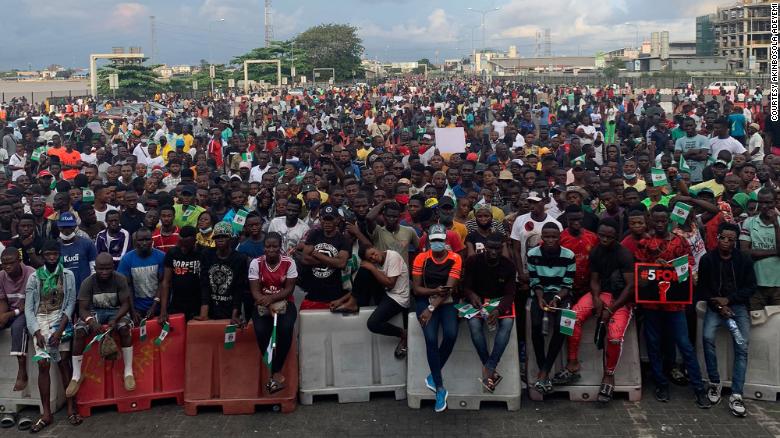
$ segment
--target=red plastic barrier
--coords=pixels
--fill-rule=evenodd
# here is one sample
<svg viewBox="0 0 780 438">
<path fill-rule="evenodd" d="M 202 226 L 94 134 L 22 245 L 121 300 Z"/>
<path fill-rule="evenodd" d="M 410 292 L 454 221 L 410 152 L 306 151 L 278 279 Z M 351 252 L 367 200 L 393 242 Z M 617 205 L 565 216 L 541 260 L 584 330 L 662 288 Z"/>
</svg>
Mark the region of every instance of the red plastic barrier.
<svg viewBox="0 0 780 438">
<path fill-rule="evenodd" d="M 119 358 L 114 361 L 103 361 L 96 344 L 84 355 L 82 366 L 83 382 L 76 397 L 78 412 L 83 417 L 90 416 L 92 407 L 116 405 L 119 412 L 131 412 L 150 409 L 152 400 L 175 398 L 179 405 L 183 404 L 184 384 L 184 353 L 186 334 L 185 315 L 178 314 L 169 316 L 170 331 L 160 346 L 155 346 L 154 341 L 162 330 L 155 318 L 147 321 L 147 340 L 140 342 L 139 328 L 132 329 L 133 355 L 133 371 L 136 383 L 136 389 L 130 393 L 124 389 L 124 362 L 120 351 Z"/>
<path fill-rule="evenodd" d="M 298 369 L 297 341 L 296 336 L 282 371 L 285 377 L 285 388 L 270 396 L 265 387 L 269 377 L 269 370 L 262 360 L 262 353 L 258 348 L 252 324 L 237 331 L 233 349 L 224 349 L 224 331 L 228 323 L 227 319 L 214 321 L 189 321 L 187 328 L 186 369 L 185 373 L 186 379 L 184 394 L 184 409 L 186 415 L 196 415 L 199 406 L 221 406 L 224 414 L 253 414 L 257 405 L 276 405 L 286 414 L 296 409 L 299 380 Z"/>
</svg>

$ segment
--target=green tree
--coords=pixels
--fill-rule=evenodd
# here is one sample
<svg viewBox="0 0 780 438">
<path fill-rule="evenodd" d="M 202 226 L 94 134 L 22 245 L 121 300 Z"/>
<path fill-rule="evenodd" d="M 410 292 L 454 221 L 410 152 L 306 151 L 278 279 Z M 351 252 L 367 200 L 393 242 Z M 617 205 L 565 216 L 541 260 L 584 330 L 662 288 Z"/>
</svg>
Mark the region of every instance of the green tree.
<svg viewBox="0 0 780 438">
<path fill-rule="evenodd" d="M 306 59 L 309 65 L 314 68 L 335 68 L 336 81 L 340 81 L 353 78 L 353 76 L 362 76 L 361 62 L 360 58 L 364 51 L 361 38 L 357 35 L 357 27 L 343 24 L 322 24 L 308 29 L 295 38 L 295 45 L 296 53 L 299 49 L 306 54 Z M 310 74 L 310 68 L 306 73 Z"/>
<path fill-rule="evenodd" d="M 297 76 L 303 75 L 311 71 L 311 67 L 308 61 L 308 55 L 306 51 L 291 40 L 289 41 L 273 41 L 268 47 L 256 48 L 243 55 L 238 56 L 231 60 L 231 63 L 236 65 L 238 70 L 237 77 L 243 80 L 243 61 L 248 60 L 281 60 L 281 72 L 283 77 L 291 77 L 291 67 L 294 61 Z M 263 80 L 267 82 L 275 84 L 277 79 L 277 72 L 275 64 L 250 64 L 248 68 L 248 75 L 251 80 Z"/>
<path fill-rule="evenodd" d="M 606 78 L 613 79 L 618 77 L 620 70 L 625 68 L 625 62 L 619 58 L 614 58 L 609 61 L 606 67 L 602 71 L 602 73 Z"/>
<path fill-rule="evenodd" d="M 151 96 L 156 93 L 164 91 L 165 87 L 159 80 L 159 76 L 152 70 L 154 66 L 148 66 L 141 64 L 134 63 L 132 64 L 109 64 L 99 69 L 97 73 L 98 77 L 98 94 L 104 96 L 114 96 L 114 91 L 109 88 L 108 74 L 118 74 L 119 86 L 115 93 L 117 98 L 137 99 Z"/>
</svg>

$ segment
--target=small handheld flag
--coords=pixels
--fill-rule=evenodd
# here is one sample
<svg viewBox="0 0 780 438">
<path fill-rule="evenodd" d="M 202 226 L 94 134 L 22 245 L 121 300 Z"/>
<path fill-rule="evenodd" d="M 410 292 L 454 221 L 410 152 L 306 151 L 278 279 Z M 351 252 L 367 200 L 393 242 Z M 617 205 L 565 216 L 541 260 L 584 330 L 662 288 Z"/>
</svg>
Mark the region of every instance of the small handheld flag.
<svg viewBox="0 0 780 438">
<path fill-rule="evenodd" d="M 681 202 L 677 202 L 675 205 L 670 217 L 670 219 L 680 225 L 682 225 L 687 219 L 692 209 L 691 205 Z"/>
<path fill-rule="evenodd" d="M 651 176 L 654 188 L 655 187 L 665 186 L 669 184 L 668 183 L 666 175 L 664 169 L 658 168 L 651 168 Z"/>
<path fill-rule="evenodd" d="M 235 344 L 237 326 L 232 324 L 225 327 L 224 336 L 224 348 L 229 350 L 233 348 Z"/>
<path fill-rule="evenodd" d="M 565 309 L 561 309 L 560 326 L 560 333 L 569 336 L 573 335 L 576 318 L 576 312 L 573 310 Z"/>
<path fill-rule="evenodd" d="M 683 282 L 687 280 L 689 276 L 689 269 L 688 256 L 686 255 L 675 259 L 671 261 L 672 266 L 674 267 L 678 277 L 678 282 Z"/>
<path fill-rule="evenodd" d="M 155 339 L 154 344 L 158 346 L 160 346 L 169 333 L 170 329 L 170 325 L 167 321 L 163 324 L 160 335 Z"/>
</svg>

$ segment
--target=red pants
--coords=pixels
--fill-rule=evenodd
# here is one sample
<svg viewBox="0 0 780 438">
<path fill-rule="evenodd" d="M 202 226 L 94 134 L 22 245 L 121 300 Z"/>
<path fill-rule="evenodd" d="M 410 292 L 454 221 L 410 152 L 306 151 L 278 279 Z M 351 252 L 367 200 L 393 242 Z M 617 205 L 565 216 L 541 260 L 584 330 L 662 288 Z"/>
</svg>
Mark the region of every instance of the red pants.
<svg viewBox="0 0 780 438">
<path fill-rule="evenodd" d="M 604 370 L 607 375 L 613 375 L 619 361 L 622 350 L 623 339 L 632 315 L 632 306 L 630 304 L 617 309 L 608 322 L 607 329 L 607 338 L 605 344 Z M 593 302 L 591 293 L 587 293 L 576 303 L 573 309 L 577 314 L 573 335 L 568 338 L 568 361 L 577 361 L 579 345 L 582 337 L 582 327 L 584 323 L 589 317 L 593 316 Z M 601 292 L 599 296 L 605 307 L 611 305 L 613 301 L 613 295 L 607 292 Z"/>
<path fill-rule="evenodd" d="M 330 310 L 330 302 L 321 302 L 313 301 L 306 299 L 301 302 L 300 310 Z"/>
</svg>

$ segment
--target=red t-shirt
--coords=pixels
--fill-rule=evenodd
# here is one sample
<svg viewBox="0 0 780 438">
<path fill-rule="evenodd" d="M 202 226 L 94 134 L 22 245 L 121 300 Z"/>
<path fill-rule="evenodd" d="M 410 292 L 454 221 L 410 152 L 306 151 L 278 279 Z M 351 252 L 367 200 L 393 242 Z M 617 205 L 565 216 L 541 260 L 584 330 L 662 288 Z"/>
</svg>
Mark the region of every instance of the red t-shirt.
<svg viewBox="0 0 780 438">
<path fill-rule="evenodd" d="M 560 245 L 574 252 L 576 268 L 574 280 L 573 289 L 578 292 L 589 291 L 589 279 L 590 277 L 588 261 L 590 252 L 599 242 L 597 235 L 589 230 L 582 229 L 579 236 L 576 237 L 570 234 L 568 227 L 560 234 Z"/>
<path fill-rule="evenodd" d="M 637 262 L 650 263 L 655 263 L 660 259 L 670 264 L 672 260 L 686 255 L 689 256 L 689 272 L 693 271 L 693 259 L 690 247 L 686 239 L 670 233 L 666 238 L 660 238 L 652 236 L 641 239 L 638 245 L 638 249 L 636 255 Z M 685 309 L 685 305 L 671 304 L 643 304 L 642 306 L 648 309 L 668 311 L 680 311 Z"/>
<path fill-rule="evenodd" d="M 167 253 L 171 248 L 175 247 L 179 240 L 179 228 L 175 227 L 173 233 L 167 236 L 162 235 L 160 228 L 156 229 L 152 235 L 152 239 L 153 247 Z"/>
<path fill-rule="evenodd" d="M 249 280 L 260 280 L 261 292 L 265 294 L 271 294 L 280 293 L 283 289 L 287 278 L 297 278 L 298 275 L 295 263 L 290 257 L 282 255 L 279 264 L 274 267 L 270 267 L 267 262 L 265 256 L 261 256 L 251 261 L 249 267 L 249 272 L 248 276 Z M 288 301 L 294 301 L 293 294 L 289 294 Z"/>
</svg>

